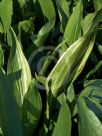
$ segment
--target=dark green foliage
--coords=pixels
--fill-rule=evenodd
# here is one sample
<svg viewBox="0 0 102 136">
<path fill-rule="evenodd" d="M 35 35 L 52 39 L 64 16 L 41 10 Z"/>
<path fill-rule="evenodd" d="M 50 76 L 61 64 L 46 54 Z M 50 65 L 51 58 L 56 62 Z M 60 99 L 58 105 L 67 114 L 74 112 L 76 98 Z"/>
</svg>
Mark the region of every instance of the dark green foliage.
<svg viewBox="0 0 102 136">
<path fill-rule="evenodd" d="M 0 136 L 71 136 L 74 134 L 76 136 L 102 136 L 102 86 L 102 0 L 0 0 Z"/>
</svg>

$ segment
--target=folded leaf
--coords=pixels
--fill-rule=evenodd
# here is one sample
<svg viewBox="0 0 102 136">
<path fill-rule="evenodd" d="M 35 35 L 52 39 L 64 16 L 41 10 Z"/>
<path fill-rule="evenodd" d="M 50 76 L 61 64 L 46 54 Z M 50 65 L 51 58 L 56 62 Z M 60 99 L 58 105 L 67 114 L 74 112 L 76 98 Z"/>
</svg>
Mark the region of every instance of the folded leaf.
<svg viewBox="0 0 102 136">
<path fill-rule="evenodd" d="M 15 33 L 14 32 L 12 28 L 10 28 L 10 32 L 12 37 L 12 45 L 9 58 L 8 62 L 7 71 L 8 74 L 14 72 L 19 71 L 17 70 L 22 70 L 22 74 L 20 79 L 19 80 L 15 82 L 14 86 L 15 90 L 15 96 L 18 103 L 19 106 L 20 104 L 20 107 L 23 102 L 24 95 L 25 95 L 28 89 L 28 87 L 31 81 L 31 74 L 29 66 L 27 61 L 23 53 L 20 42 L 18 40 Z"/>
<path fill-rule="evenodd" d="M 48 88 L 49 81 L 51 85 L 51 87 L 50 88 L 52 92 L 53 95 L 56 96 L 61 92 L 61 87 L 65 86 L 65 84 L 69 85 L 74 77 L 76 72 L 77 72 L 78 68 L 80 68 L 79 66 L 83 65 L 80 63 L 82 62 L 83 64 L 86 63 L 86 62 L 87 61 L 83 61 L 85 55 L 85 60 L 86 60 L 87 57 L 86 57 L 85 53 L 88 52 L 90 53 L 91 50 L 93 45 L 93 41 L 92 34 L 90 35 L 88 35 L 84 37 L 82 37 L 78 40 L 66 50 L 58 61 L 54 68 L 53 69 L 50 73 L 47 79 L 46 85 L 47 91 L 49 87 Z M 92 45 L 90 44 L 91 42 L 92 44 Z M 77 75 L 78 77 L 78 72 Z M 80 72 L 79 73 L 80 75 Z"/>
<path fill-rule="evenodd" d="M 77 70 L 74 76 L 73 82 L 75 80 L 82 71 L 85 65 L 87 60 L 88 60 L 88 58 L 93 48 L 95 39 L 95 35 L 94 34 L 89 44 L 89 47 L 88 47 L 86 52 Z"/>
</svg>

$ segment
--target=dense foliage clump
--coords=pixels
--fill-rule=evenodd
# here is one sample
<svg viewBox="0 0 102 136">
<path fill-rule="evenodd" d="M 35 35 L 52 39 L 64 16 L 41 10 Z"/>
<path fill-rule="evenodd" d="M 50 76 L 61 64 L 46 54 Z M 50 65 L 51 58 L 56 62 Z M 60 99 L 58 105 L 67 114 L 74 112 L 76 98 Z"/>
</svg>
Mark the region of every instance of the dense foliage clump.
<svg viewBox="0 0 102 136">
<path fill-rule="evenodd" d="M 0 136 L 72 136 L 102 136 L 102 64 L 102 0 L 0 0 Z"/>
</svg>

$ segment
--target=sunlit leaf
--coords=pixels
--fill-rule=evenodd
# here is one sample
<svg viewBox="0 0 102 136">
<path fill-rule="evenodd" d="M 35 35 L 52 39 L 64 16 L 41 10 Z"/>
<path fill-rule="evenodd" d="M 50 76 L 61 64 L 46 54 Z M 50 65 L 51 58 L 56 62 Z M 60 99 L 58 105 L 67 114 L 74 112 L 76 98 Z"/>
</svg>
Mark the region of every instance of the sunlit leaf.
<svg viewBox="0 0 102 136">
<path fill-rule="evenodd" d="M 79 98 L 79 100 L 83 97 L 88 96 L 93 99 L 100 103 L 102 102 L 102 90 L 101 92 L 102 88 L 102 81 L 100 80 L 94 80 L 90 81 L 86 81 L 89 82 L 85 84 L 85 89 L 83 89 L 79 96 L 78 100 Z"/>
<path fill-rule="evenodd" d="M 24 96 L 28 89 L 29 83 L 30 85 L 31 78 L 31 74 L 29 66 L 27 61 L 23 53 L 20 42 L 18 40 L 15 33 L 14 32 L 12 28 L 10 30 L 12 38 L 12 45 L 10 54 L 8 64 L 7 70 L 8 74 L 14 72 L 19 71 L 17 70 L 21 70 L 22 72 L 21 78 L 17 81 L 16 81 L 14 85 L 15 89 L 15 96 L 18 103 L 20 106 L 23 102 L 23 100 Z"/>
<path fill-rule="evenodd" d="M 52 19 L 42 27 L 38 33 L 37 38 L 34 42 L 35 43 L 37 47 L 44 45 L 45 40 L 46 40 L 49 34 L 53 28 L 55 24 L 55 18 Z"/>
<path fill-rule="evenodd" d="M 27 1 L 28 0 L 18 0 L 21 8 L 23 8 L 25 5 Z"/>
<path fill-rule="evenodd" d="M 72 102 L 74 100 L 75 96 L 74 87 L 72 83 L 68 88 L 67 91 L 67 97 L 70 102 Z"/>
<path fill-rule="evenodd" d="M 56 16 L 55 13 L 55 9 L 52 1 L 50 0 L 38 0 L 41 7 L 41 9 L 45 17 L 49 20 L 50 20 Z"/>
<path fill-rule="evenodd" d="M 94 0 L 94 6 L 97 11 L 99 9 L 102 8 L 102 0 Z"/>
<path fill-rule="evenodd" d="M 82 1 L 80 0 L 76 7 L 74 8 L 73 12 L 68 21 L 67 25 L 65 29 L 64 35 L 64 39 L 67 39 L 67 42 L 68 46 L 69 46 L 77 40 L 81 35 L 81 23 L 83 15 L 81 14 L 83 14 L 83 10 Z"/>
<path fill-rule="evenodd" d="M 87 55 L 84 54 L 88 51 L 90 54 L 90 50 L 91 51 L 93 45 L 93 41 L 92 34 L 90 35 L 83 37 L 78 40 L 65 51 L 53 69 L 50 73 L 47 79 L 47 83 L 48 82 L 50 81 L 51 87 L 52 92 L 54 96 L 56 96 L 60 93 L 61 89 L 60 88 L 64 86 L 65 86 L 66 82 L 69 85 L 75 75 L 75 74 L 78 69 L 81 64 L 82 66 L 81 62 L 84 62 L 83 65 L 86 61 L 85 62 L 83 60 L 85 55 L 85 58 L 87 58 Z M 90 44 L 91 42 L 92 44 L 92 45 Z M 47 86 L 46 86 L 47 88 L 49 87 Z M 89 51 L 87 50 L 89 49 Z"/>
<path fill-rule="evenodd" d="M 82 71 L 86 63 L 86 61 L 87 61 L 90 54 L 93 48 L 95 39 L 95 34 L 89 44 L 89 46 L 80 64 L 74 76 L 73 82 L 75 80 Z"/>
<path fill-rule="evenodd" d="M 83 21 L 82 20 L 82 25 L 83 33 L 84 35 L 91 32 L 96 28 L 97 28 L 99 24 L 102 20 L 102 9 L 99 10 L 93 13 L 91 13 L 86 16 L 85 17 Z"/>
<path fill-rule="evenodd" d="M 11 21 L 13 12 L 12 13 L 13 8 L 12 4 L 12 0 L 2 0 L 0 3 L 0 15 L 3 26 L 4 32 L 7 32 L 10 25 L 11 25 Z"/>
<path fill-rule="evenodd" d="M 79 127 L 79 136 L 83 136 L 81 135 L 86 136 L 86 135 L 89 136 L 101 136 L 102 134 L 102 125 L 100 121 L 93 111 L 91 110 L 87 107 L 85 102 L 84 99 L 81 99 L 78 103 L 78 111 L 79 119 L 78 123 Z"/>
<path fill-rule="evenodd" d="M 67 6 L 69 6 L 67 1 L 65 0 L 56 0 L 56 2 L 59 14 L 60 19 L 62 26 L 63 31 L 64 30 L 68 21 L 69 15 L 70 17 L 69 12 L 69 7 Z"/>
</svg>

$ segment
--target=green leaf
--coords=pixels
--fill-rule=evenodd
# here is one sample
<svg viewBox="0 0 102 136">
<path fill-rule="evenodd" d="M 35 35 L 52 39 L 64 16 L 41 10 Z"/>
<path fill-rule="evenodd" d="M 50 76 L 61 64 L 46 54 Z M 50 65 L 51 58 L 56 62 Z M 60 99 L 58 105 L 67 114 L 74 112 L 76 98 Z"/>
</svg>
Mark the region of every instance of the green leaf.
<svg viewBox="0 0 102 136">
<path fill-rule="evenodd" d="M 95 80 L 86 80 L 84 83 L 84 87 L 91 86 L 97 86 L 101 87 L 102 85 L 102 79 L 97 79 Z"/>
<path fill-rule="evenodd" d="M 99 10 L 93 13 L 91 13 L 86 16 L 85 17 L 83 21 L 82 20 L 82 25 L 83 33 L 84 35 L 88 33 L 90 33 L 99 26 L 100 21 L 102 21 L 102 9 Z"/>
<path fill-rule="evenodd" d="M 93 80 L 91 81 L 90 81 L 85 85 L 85 89 L 83 89 L 83 90 L 79 96 L 78 100 L 79 99 L 80 101 L 81 98 L 86 96 L 91 98 L 95 100 L 100 103 L 101 101 L 102 103 L 102 90 L 101 92 L 102 88 L 102 81 L 100 80 L 94 80 L 96 81 Z"/>
<path fill-rule="evenodd" d="M 66 44 L 66 40 L 63 41 L 54 49 L 55 50 L 50 53 L 49 52 L 47 56 L 46 54 L 46 58 L 39 73 L 39 74 L 44 76 L 44 75 L 52 61 L 55 57 L 58 52 L 59 54 L 60 58 L 62 54 L 67 50 L 68 46 Z M 51 59 L 50 60 L 50 58 L 51 58 Z"/>
<path fill-rule="evenodd" d="M 5 32 L 7 32 L 9 27 L 11 24 L 12 17 L 13 11 L 12 0 L 2 0 L 2 2 L 0 2 L 0 17 L 3 25 L 4 31 Z"/>
<path fill-rule="evenodd" d="M 34 21 L 34 17 L 32 17 L 28 20 L 26 20 L 19 22 L 18 28 L 19 34 L 19 36 L 18 36 L 20 40 L 22 40 L 24 36 L 24 39 L 26 37 L 25 41 L 26 40 L 29 39 L 30 35 L 32 35 L 32 34 L 34 30 L 34 23 L 33 25 Z M 9 41 L 9 36 L 8 39 Z M 26 41 L 25 42 L 26 44 Z"/>
<path fill-rule="evenodd" d="M 17 104 L 14 97 L 14 86 L 13 86 L 15 81 L 14 76 L 15 75 L 11 75 L 13 74 L 6 76 L 8 75 L 5 75 L 3 71 L 2 71 L 0 67 L 0 121 L 1 121 L 0 123 L 2 131 L 4 136 L 12 136 L 10 135 L 17 136 L 22 136 L 21 124 L 19 115 L 17 107 Z"/>
<path fill-rule="evenodd" d="M 29 20 L 25 20 L 21 22 L 20 21 L 18 28 L 20 32 L 21 30 L 27 33 L 29 32 L 29 33 L 33 31 L 34 29 L 33 24 L 34 18 L 31 17 Z"/>
<path fill-rule="evenodd" d="M 102 134 L 102 125 L 98 118 L 92 110 L 91 110 L 87 107 L 85 102 L 84 99 L 80 99 L 80 101 L 78 101 L 78 109 L 79 119 L 78 123 L 79 129 L 79 136 L 87 136 L 85 135 L 90 136 L 101 136 Z"/>
<path fill-rule="evenodd" d="M 83 15 L 81 14 L 83 14 L 83 10 L 82 1 L 80 0 L 76 7 L 75 7 L 71 16 L 68 21 L 67 25 L 65 29 L 64 35 L 64 39 L 67 39 L 67 42 L 68 46 L 69 46 L 77 40 L 81 35 L 81 23 Z"/>
<path fill-rule="evenodd" d="M 36 3 L 36 0 L 33 0 L 34 4 Z"/>
<path fill-rule="evenodd" d="M 42 106 L 41 98 L 38 90 L 35 85 L 36 85 L 35 79 L 33 79 L 30 84 L 29 88 L 26 94 L 25 95 L 23 105 L 22 111 L 22 115 L 24 126 L 24 128 L 25 136 L 32 135 L 34 132 L 36 128 L 41 114 Z"/>
<path fill-rule="evenodd" d="M 95 96 L 94 95 L 102 97 L 100 96 L 102 96 L 102 92 L 101 91 L 102 87 L 101 86 L 97 86 L 93 85 L 91 86 L 87 86 L 81 93 L 79 97 L 79 99 L 83 97 L 84 96 L 93 96 L 91 95 Z"/>
<path fill-rule="evenodd" d="M 87 107 L 91 109 L 99 119 L 101 122 L 102 120 L 102 105 L 100 104 L 95 100 L 89 97 L 90 98 L 86 97 L 85 96 L 85 100 Z"/>
<path fill-rule="evenodd" d="M 99 71 L 102 67 L 102 60 L 100 61 L 99 61 L 91 71 L 85 76 L 84 80 L 86 80 L 92 78 L 92 77 L 96 72 L 100 72 Z"/>
<path fill-rule="evenodd" d="M 52 19 L 42 27 L 38 33 L 37 38 L 34 42 L 35 43 L 37 47 L 44 45 L 45 40 L 46 40 L 49 34 L 53 28 L 55 24 L 55 18 Z"/>
<path fill-rule="evenodd" d="M 3 33 L 3 27 L 1 21 L 0 24 L 0 33 Z"/>
<path fill-rule="evenodd" d="M 84 97 L 89 97 L 97 101 L 98 102 L 102 102 L 102 80 L 100 79 L 98 80 L 91 80 L 84 82 L 84 87 L 85 87 L 80 94 L 78 98 L 78 100 L 79 100 Z M 77 104 L 74 109 L 74 116 L 77 112 Z"/>
<path fill-rule="evenodd" d="M 52 136 L 71 136 L 71 116 L 70 111 L 68 105 L 64 100 L 63 103 L 62 103 L 60 111 L 58 117 L 57 121 L 55 125 L 55 128 L 54 128 Z"/>
<path fill-rule="evenodd" d="M 65 29 L 66 25 L 68 21 L 69 15 L 69 11 L 68 2 L 65 0 L 56 0 L 56 2 L 57 6 L 60 19 L 60 21 L 62 26 L 63 32 Z"/>
<path fill-rule="evenodd" d="M 74 87 L 72 83 L 68 88 L 67 91 L 67 97 L 70 103 L 71 102 L 74 100 L 75 96 Z"/>
<path fill-rule="evenodd" d="M 88 47 L 86 52 L 77 70 L 74 77 L 73 82 L 75 80 L 82 71 L 86 63 L 91 52 L 93 48 L 95 39 L 95 35 L 94 34 L 89 44 L 89 47 Z"/>
<path fill-rule="evenodd" d="M 95 10 L 100 10 L 98 9 L 102 8 L 102 0 L 94 0 L 94 4 Z"/>
<path fill-rule="evenodd" d="M 102 56 L 102 45 L 98 45 L 97 48 L 98 46 L 98 50 Z"/>
<path fill-rule="evenodd" d="M 66 84 L 69 85 L 74 77 L 75 75 L 75 74 L 80 67 L 78 66 L 80 66 L 86 62 L 87 55 L 85 55 L 86 53 L 87 52 L 91 51 L 91 49 L 93 45 L 89 44 L 94 42 L 91 41 L 93 41 L 92 34 L 90 35 L 88 35 L 84 37 L 82 37 L 74 43 L 66 50 L 58 61 L 54 68 L 53 69 L 50 73 L 47 79 L 46 86 L 47 90 L 49 90 L 48 83 L 49 85 L 49 81 L 51 85 L 50 89 L 51 87 L 52 93 L 55 97 L 56 96 L 61 92 L 61 87 L 65 86 Z M 84 57 L 85 56 L 85 61 L 83 61 Z M 78 72 L 77 75 L 78 77 Z"/>
<path fill-rule="evenodd" d="M 1 44 L 0 47 L 0 67 L 3 66 L 4 62 L 4 55 Z"/>
<path fill-rule="evenodd" d="M 14 72 L 19 71 L 17 70 L 22 70 L 22 73 L 21 78 L 17 81 L 16 81 L 14 85 L 15 89 L 15 96 L 18 103 L 19 106 L 20 104 L 20 107 L 23 102 L 24 95 L 25 95 L 28 89 L 28 87 L 31 81 L 31 74 L 29 66 L 27 61 L 23 53 L 20 42 L 18 40 L 15 33 L 12 28 L 10 28 L 10 32 L 12 37 L 12 45 L 9 58 L 8 62 L 7 71 L 8 74 Z"/>
<path fill-rule="evenodd" d="M 28 0 L 18 0 L 21 8 L 23 8 L 25 5 L 27 1 Z"/>
<path fill-rule="evenodd" d="M 38 0 L 39 3 L 41 7 L 41 9 L 44 15 L 49 21 L 56 16 L 55 11 L 55 9 L 52 1 L 50 0 Z"/>
<path fill-rule="evenodd" d="M 38 75 L 36 73 L 35 77 L 36 75 L 36 80 L 40 83 L 44 85 L 46 84 L 46 78 Z"/>
</svg>

